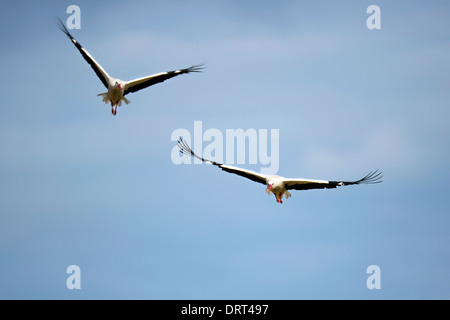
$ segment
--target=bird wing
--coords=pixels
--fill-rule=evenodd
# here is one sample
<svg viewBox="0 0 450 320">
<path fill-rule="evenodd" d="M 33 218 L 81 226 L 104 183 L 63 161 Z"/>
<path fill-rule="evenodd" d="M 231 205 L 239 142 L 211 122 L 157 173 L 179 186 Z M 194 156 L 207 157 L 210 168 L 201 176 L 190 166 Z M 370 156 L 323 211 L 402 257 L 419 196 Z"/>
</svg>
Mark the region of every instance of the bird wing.
<svg viewBox="0 0 450 320">
<path fill-rule="evenodd" d="M 155 84 L 159 83 L 176 76 L 187 73 L 196 72 L 201 72 L 203 64 L 198 65 L 194 65 L 188 68 L 160 73 L 140 78 L 127 82 L 124 86 L 124 95 L 130 93 L 135 92 Z"/>
<path fill-rule="evenodd" d="M 90 65 L 106 88 L 108 88 L 108 85 L 110 77 L 108 74 L 96 60 L 74 39 L 65 26 L 59 17 L 58 18 L 58 25 L 61 30 L 62 31 L 66 34 L 75 46 L 79 51 L 83 57 Z"/>
<path fill-rule="evenodd" d="M 286 189 L 304 190 L 313 189 L 325 189 L 336 188 L 337 186 L 341 186 L 361 184 L 368 184 L 381 183 L 382 173 L 377 170 L 371 172 L 364 177 L 356 181 L 329 181 L 321 180 L 299 179 L 285 179 L 284 181 Z"/>
<path fill-rule="evenodd" d="M 222 164 L 214 161 L 208 160 L 198 156 L 194 153 L 186 142 L 180 137 L 178 141 L 178 146 L 181 153 L 195 157 L 201 160 L 206 163 L 217 166 L 223 170 L 223 171 L 239 175 L 246 178 L 259 183 L 266 184 L 267 176 L 263 174 L 250 170 L 240 168 L 229 165 Z"/>
</svg>

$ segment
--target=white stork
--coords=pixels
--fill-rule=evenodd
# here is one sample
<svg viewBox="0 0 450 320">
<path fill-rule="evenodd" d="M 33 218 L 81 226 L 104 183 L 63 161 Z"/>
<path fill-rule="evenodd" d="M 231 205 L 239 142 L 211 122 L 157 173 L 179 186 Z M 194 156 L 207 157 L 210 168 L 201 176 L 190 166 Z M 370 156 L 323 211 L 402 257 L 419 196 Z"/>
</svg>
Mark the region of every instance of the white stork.
<svg viewBox="0 0 450 320">
<path fill-rule="evenodd" d="M 69 38 L 84 58 L 90 65 L 104 85 L 108 90 L 107 92 L 98 94 L 98 96 L 102 96 L 103 100 L 106 104 L 110 103 L 112 108 L 112 114 L 116 115 L 118 106 L 120 107 L 123 101 L 127 104 L 131 102 L 126 98 L 124 96 L 130 93 L 137 91 L 179 75 L 194 72 L 201 72 L 203 64 L 198 65 L 194 65 L 188 68 L 165 72 L 160 73 L 144 77 L 129 81 L 124 81 L 110 77 L 106 71 L 102 67 L 71 35 L 59 17 L 58 26 Z"/>
<path fill-rule="evenodd" d="M 200 157 L 194 153 L 186 142 L 180 137 L 178 141 L 178 146 L 182 154 L 190 155 L 199 159 L 208 164 L 216 166 L 227 172 L 239 175 L 259 183 L 266 185 L 266 191 L 269 195 L 273 193 L 278 203 L 283 203 L 283 196 L 287 199 L 292 196 L 288 190 L 330 189 L 335 188 L 339 186 L 381 183 L 382 174 L 377 170 L 371 172 L 364 177 L 356 181 L 330 181 L 322 180 L 300 179 L 291 179 L 276 175 L 265 175 L 257 172 L 219 163 Z"/>
</svg>

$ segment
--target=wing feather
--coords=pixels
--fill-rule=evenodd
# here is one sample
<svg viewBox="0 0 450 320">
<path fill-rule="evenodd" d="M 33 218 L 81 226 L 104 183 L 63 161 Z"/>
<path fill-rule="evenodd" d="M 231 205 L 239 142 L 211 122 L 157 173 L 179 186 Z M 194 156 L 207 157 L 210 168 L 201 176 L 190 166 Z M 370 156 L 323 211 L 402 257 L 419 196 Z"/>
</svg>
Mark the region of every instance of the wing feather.
<svg viewBox="0 0 450 320">
<path fill-rule="evenodd" d="M 124 95 L 134 92 L 138 91 L 145 88 L 164 81 L 171 78 L 179 75 L 184 74 L 195 72 L 200 72 L 203 68 L 203 63 L 198 65 L 194 65 L 188 68 L 160 73 L 145 77 L 140 78 L 127 82 L 124 87 Z"/>
<path fill-rule="evenodd" d="M 99 78 L 106 88 L 108 88 L 109 81 L 110 77 L 108 74 L 96 60 L 77 42 L 69 32 L 59 17 L 57 23 L 60 30 L 64 32 L 69 38 L 75 46 L 79 51 L 83 57 L 90 65 L 98 77 Z"/>
<path fill-rule="evenodd" d="M 226 172 L 232 173 L 262 184 L 266 184 L 267 176 L 263 174 L 250 170 L 240 168 L 228 165 L 223 164 L 213 161 L 204 158 L 199 156 L 194 153 L 186 142 L 180 137 L 178 141 L 178 146 L 181 153 L 195 157 L 206 163 L 217 166 Z"/>
<path fill-rule="evenodd" d="M 328 189 L 335 188 L 339 186 L 343 186 L 361 184 L 373 184 L 382 182 L 381 178 L 383 177 L 381 172 L 379 170 L 375 170 L 370 172 L 364 177 L 356 181 L 331 181 L 319 180 L 297 179 L 286 179 L 285 182 L 286 189 L 291 190 L 291 189 L 298 190 L 321 189 Z"/>
</svg>

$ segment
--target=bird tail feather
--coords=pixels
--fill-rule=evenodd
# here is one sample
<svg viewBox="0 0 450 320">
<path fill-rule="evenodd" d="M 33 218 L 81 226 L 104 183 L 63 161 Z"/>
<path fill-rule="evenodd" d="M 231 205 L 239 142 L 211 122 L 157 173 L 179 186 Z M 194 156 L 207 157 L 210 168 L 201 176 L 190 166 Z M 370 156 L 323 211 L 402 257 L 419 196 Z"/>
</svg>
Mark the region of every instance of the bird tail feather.
<svg viewBox="0 0 450 320">
<path fill-rule="evenodd" d="M 124 97 L 122 97 L 122 100 L 126 103 L 124 104 L 129 104 L 131 101 Z"/>
<path fill-rule="evenodd" d="M 111 100 L 108 96 L 108 92 L 104 92 L 106 93 L 101 93 L 96 96 L 102 96 L 103 99 L 101 100 L 107 104 L 108 104 L 112 101 Z M 131 103 L 131 101 L 124 97 L 120 97 L 122 98 L 118 101 L 117 105 L 120 107 L 122 103 L 122 100 L 127 104 Z"/>
<path fill-rule="evenodd" d="M 109 104 L 110 100 L 107 94 L 107 92 L 103 93 L 101 93 L 96 96 L 101 96 L 104 98 L 101 100 L 107 104 Z"/>
</svg>

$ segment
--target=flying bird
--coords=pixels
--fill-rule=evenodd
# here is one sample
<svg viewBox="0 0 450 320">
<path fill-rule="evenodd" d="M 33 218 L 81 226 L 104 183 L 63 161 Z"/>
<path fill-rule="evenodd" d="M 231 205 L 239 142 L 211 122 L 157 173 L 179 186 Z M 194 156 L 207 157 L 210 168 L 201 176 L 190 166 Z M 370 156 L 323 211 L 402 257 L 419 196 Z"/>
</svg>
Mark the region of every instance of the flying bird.
<svg viewBox="0 0 450 320">
<path fill-rule="evenodd" d="M 160 73 L 136 79 L 129 81 L 125 81 L 110 77 L 106 71 L 102 67 L 73 37 L 69 32 L 59 17 L 58 18 L 58 26 L 69 38 L 84 58 L 90 65 L 103 84 L 108 90 L 107 92 L 98 94 L 98 96 L 102 96 L 103 100 L 106 104 L 110 103 L 112 108 L 111 113 L 116 116 L 117 112 L 117 106 L 120 107 L 123 101 L 127 104 L 131 102 L 124 96 L 130 93 L 138 91 L 176 76 L 193 72 L 200 72 L 203 68 L 203 64 L 196 65 L 183 69 L 165 72 Z"/>
<path fill-rule="evenodd" d="M 342 186 L 364 184 L 373 184 L 382 182 L 382 173 L 377 170 L 371 172 L 362 178 L 356 181 L 330 181 L 322 180 L 300 179 L 291 179 L 276 175 L 266 175 L 257 172 L 228 165 L 209 160 L 199 156 L 194 153 L 186 142 L 180 137 L 178 141 L 178 146 L 181 153 L 197 158 L 206 163 L 219 167 L 224 171 L 238 175 L 259 183 L 266 185 L 266 191 L 269 195 L 274 194 L 275 198 L 278 203 L 283 203 L 283 196 L 287 199 L 292 196 L 288 190 L 330 189 Z"/>
</svg>

